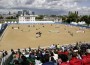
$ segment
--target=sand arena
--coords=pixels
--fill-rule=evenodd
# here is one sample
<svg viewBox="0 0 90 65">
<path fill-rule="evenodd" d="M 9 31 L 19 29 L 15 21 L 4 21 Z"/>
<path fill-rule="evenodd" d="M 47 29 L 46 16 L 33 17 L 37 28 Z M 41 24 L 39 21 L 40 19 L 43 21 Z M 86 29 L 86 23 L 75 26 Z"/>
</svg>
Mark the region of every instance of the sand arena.
<svg viewBox="0 0 90 65">
<path fill-rule="evenodd" d="M 13 25 L 9 25 L 4 32 L 1 38 L 0 43 L 0 50 L 10 50 L 11 48 L 15 49 L 22 48 L 26 48 L 30 47 L 33 48 L 37 48 L 39 46 L 44 47 L 48 46 L 52 44 L 58 44 L 62 45 L 65 44 L 69 44 L 81 41 L 82 42 L 90 42 L 90 29 L 87 29 L 83 28 L 83 29 L 79 27 L 66 25 L 62 24 L 11 24 Z M 38 34 L 35 33 L 40 32 L 41 34 L 40 38 L 38 35 Z"/>
</svg>

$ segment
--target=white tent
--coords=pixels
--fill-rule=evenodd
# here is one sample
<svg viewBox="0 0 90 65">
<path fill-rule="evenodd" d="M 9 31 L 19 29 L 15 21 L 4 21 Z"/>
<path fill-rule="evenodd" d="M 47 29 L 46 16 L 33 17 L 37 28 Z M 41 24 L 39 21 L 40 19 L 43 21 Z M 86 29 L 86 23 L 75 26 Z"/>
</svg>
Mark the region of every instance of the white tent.
<svg viewBox="0 0 90 65">
<path fill-rule="evenodd" d="M 7 23 L 6 20 L 5 23 Z"/>
<path fill-rule="evenodd" d="M 13 21 L 10 22 L 13 23 Z"/>
<path fill-rule="evenodd" d="M 8 23 L 11 23 L 9 20 Z"/>
<path fill-rule="evenodd" d="M 86 24 L 85 21 L 82 21 L 77 23 L 80 25 L 82 25 Z"/>
<path fill-rule="evenodd" d="M 0 24 L 0 29 L 1 31 L 2 24 Z"/>
<path fill-rule="evenodd" d="M 13 23 L 18 23 L 16 21 Z"/>
<path fill-rule="evenodd" d="M 77 25 L 77 23 L 76 22 L 72 22 L 69 24 Z"/>
</svg>

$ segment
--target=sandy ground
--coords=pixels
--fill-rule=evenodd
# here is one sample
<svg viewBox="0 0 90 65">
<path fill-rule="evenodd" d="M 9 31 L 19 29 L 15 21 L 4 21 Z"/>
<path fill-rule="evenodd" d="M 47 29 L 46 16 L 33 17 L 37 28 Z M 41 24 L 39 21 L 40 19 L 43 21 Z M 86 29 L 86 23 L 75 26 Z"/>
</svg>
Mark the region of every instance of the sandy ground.
<svg viewBox="0 0 90 65">
<path fill-rule="evenodd" d="M 81 29 L 78 27 L 73 26 L 69 26 L 61 24 L 51 24 L 53 25 L 49 24 L 43 24 L 45 25 L 39 24 L 15 24 L 8 26 L 0 41 L 0 50 L 10 50 L 11 48 L 15 49 L 22 48 L 26 48 L 30 47 L 33 48 L 37 48 L 39 46 L 43 47 L 48 46 L 52 44 L 59 44 L 63 45 L 64 44 L 68 44 L 77 42 L 81 41 L 82 42 L 90 42 L 90 29 Z M 42 32 L 41 37 L 36 38 L 36 32 L 41 32 L 41 34 Z M 18 28 L 19 26 L 19 30 Z"/>
</svg>

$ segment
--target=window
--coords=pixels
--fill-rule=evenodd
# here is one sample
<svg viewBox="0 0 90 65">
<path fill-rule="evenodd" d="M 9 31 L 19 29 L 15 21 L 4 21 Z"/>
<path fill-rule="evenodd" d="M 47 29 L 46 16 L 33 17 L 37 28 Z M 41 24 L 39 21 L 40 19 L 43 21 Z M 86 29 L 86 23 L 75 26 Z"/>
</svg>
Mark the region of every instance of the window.
<svg viewBox="0 0 90 65">
<path fill-rule="evenodd" d="M 25 19 L 30 19 L 30 17 L 25 17 Z"/>
</svg>

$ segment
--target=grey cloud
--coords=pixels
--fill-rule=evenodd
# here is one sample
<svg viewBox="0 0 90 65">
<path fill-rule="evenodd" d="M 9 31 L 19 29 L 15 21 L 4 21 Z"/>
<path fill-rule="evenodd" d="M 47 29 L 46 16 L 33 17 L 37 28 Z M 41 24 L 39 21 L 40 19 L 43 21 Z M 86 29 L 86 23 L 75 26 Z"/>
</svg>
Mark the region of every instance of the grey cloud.
<svg viewBox="0 0 90 65">
<path fill-rule="evenodd" d="M 31 4 L 36 0 L 26 0 L 28 1 L 24 4 Z"/>
<path fill-rule="evenodd" d="M 6 9 L 4 7 L 0 6 L 0 9 Z"/>
<path fill-rule="evenodd" d="M 69 11 L 82 11 L 80 13 L 86 12 L 89 13 L 88 11 L 90 11 L 90 6 L 88 7 L 87 8 L 86 4 L 82 4 L 84 5 L 82 6 L 79 5 L 81 1 L 82 2 L 86 1 L 84 2 L 90 1 L 90 0 L 0 0 L 0 9 L 6 9 L 4 8 L 8 9 L 6 8 L 13 9 L 30 9 L 39 11 L 43 11 L 43 13 L 45 13 L 49 11 L 54 11 L 54 13 L 58 12 L 62 12 L 63 11 L 65 13 Z M 82 10 L 83 8 L 83 12 Z"/>
</svg>

